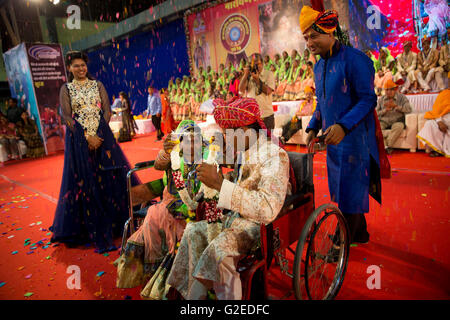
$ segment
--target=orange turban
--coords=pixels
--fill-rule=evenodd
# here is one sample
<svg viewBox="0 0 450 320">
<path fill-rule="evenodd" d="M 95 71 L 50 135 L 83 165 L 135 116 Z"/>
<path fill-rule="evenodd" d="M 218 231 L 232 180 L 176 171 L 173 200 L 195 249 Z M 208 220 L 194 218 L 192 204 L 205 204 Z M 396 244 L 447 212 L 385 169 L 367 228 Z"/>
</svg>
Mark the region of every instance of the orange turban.
<svg viewBox="0 0 450 320">
<path fill-rule="evenodd" d="M 399 86 L 391 79 L 390 79 L 386 81 L 383 87 L 383 89 L 391 89 L 396 88 Z"/>
<path fill-rule="evenodd" d="M 300 15 L 299 20 L 300 24 L 300 28 L 303 33 L 311 27 L 318 32 L 323 34 L 324 33 L 328 34 L 333 33 L 336 29 L 338 25 L 338 15 L 336 11 L 332 10 L 321 12 L 317 11 L 312 8 L 308 6 L 303 6 Z"/>
<path fill-rule="evenodd" d="M 310 86 L 306 86 L 304 90 L 305 95 L 307 93 L 313 93 L 314 95 L 314 88 L 313 88 Z"/>
</svg>

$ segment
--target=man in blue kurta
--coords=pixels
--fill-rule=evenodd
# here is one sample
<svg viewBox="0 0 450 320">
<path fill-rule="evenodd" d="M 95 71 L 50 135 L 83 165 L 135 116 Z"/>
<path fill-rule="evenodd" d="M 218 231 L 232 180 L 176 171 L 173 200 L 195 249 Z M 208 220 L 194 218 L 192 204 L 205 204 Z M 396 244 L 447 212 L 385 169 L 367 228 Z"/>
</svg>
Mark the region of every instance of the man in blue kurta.
<svg viewBox="0 0 450 320">
<path fill-rule="evenodd" d="M 369 211 L 369 194 L 381 203 L 380 161 L 375 132 L 376 128 L 374 115 L 377 99 L 374 90 L 374 70 L 373 63 L 364 53 L 344 44 L 334 37 L 343 38 L 339 26 L 337 13 L 333 11 L 321 12 L 316 11 L 304 5 L 300 15 L 300 26 L 310 52 L 315 55 L 320 55 L 321 59 L 316 64 L 314 69 L 317 101 L 317 107 L 305 132 L 308 132 L 307 143 L 311 142 L 316 136 L 320 129 L 326 134 L 328 182 L 332 201 L 336 202 L 346 219 L 349 229 L 351 242 L 367 243 L 370 239 L 364 214 Z"/>
</svg>

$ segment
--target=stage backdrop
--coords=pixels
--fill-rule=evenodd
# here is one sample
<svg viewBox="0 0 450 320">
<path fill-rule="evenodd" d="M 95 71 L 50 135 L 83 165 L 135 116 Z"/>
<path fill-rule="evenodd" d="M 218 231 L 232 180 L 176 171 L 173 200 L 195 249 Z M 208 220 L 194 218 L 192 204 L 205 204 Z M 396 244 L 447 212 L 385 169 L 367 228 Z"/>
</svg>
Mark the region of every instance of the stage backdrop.
<svg viewBox="0 0 450 320">
<path fill-rule="evenodd" d="M 210 7 L 207 4 L 196 9 L 185 17 L 191 69 L 196 72 L 201 65 L 204 69 L 209 65 L 216 71 L 221 63 L 226 64 L 230 62 L 237 66 L 242 58 L 246 59 L 251 53 L 257 52 L 273 57 L 275 53 L 286 51 L 290 54 L 294 48 L 302 53 L 306 46 L 299 27 L 299 15 L 303 5 L 310 5 L 310 1 L 296 0 L 236 0 Z M 326 9 L 334 8 L 338 11 L 343 21 L 348 21 L 348 7 L 333 1 L 326 0 Z"/>
<path fill-rule="evenodd" d="M 104 84 L 111 100 L 113 96 L 117 97 L 120 91 L 126 92 L 130 98 L 133 114 L 137 115 L 146 109 L 148 96 L 147 87 L 152 84 L 156 89 L 167 88 L 168 82 L 171 78 L 180 77 L 189 74 L 189 68 L 186 41 L 183 20 L 179 19 L 164 26 L 112 43 L 107 46 L 88 53 L 89 59 L 89 72 L 98 80 Z"/>
<path fill-rule="evenodd" d="M 58 112 L 59 108 L 59 94 L 60 88 L 66 80 L 66 73 L 60 45 L 56 44 L 29 44 L 22 43 L 4 54 L 5 64 L 9 83 L 12 96 L 18 99 L 20 106 L 27 110 L 31 117 L 35 120 L 44 143 L 46 154 L 52 153 L 56 151 L 64 149 L 64 133 L 61 123 L 61 119 Z"/>
</svg>

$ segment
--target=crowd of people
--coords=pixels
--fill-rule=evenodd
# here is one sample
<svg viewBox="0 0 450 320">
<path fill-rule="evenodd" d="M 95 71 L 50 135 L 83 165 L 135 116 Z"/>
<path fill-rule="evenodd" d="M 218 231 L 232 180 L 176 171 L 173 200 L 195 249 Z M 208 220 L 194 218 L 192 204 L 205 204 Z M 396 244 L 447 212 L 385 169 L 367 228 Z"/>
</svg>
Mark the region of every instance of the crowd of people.
<svg viewBox="0 0 450 320">
<path fill-rule="evenodd" d="M 378 52 L 366 51 L 367 56 L 372 60 L 376 72 L 374 84 L 378 96 L 384 95 L 384 85 L 388 80 L 392 80 L 399 85 L 400 93 L 424 93 L 432 91 L 441 91 L 445 89 L 445 80 L 450 69 L 449 45 L 447 39 L 436 48 L 431 48 L 431 38 L 424 37 L 422 44 L 422 48 L 418 53 L 412 52 L 412 41 L 403 42 L 403 51 L 394 58 L 389 49 L 385 47 L 380 48 Z M 239 83 L 246 67 L 251 67 L 249 61 L 242 59 L 239 66 L 220 64 L 217 71 L 208 66 L 205 70 L 200 66 L 197 72 L 191 76 L 185 76 L 181 79 L 170 80 L 168 84 L 168 97 L 173 109 L 175 120 L 179 121 L 184 119 L 203 120 L 206 114 L 199 112 L 199 105 L 211 98 L 221 98 L 225 100 L 239 95 Z M 289 54 L 285 51 L 272 57 L 265 55 L 263 61 L 264 69 L 272 72 L 275 80 L 275 86 L 273 90 L 273 101 L 283 101 L 302 100 L 306 97 L 305 88 L 310 87 L 314 88 L 314 66 L 318 58 L 307 49 L 301 54 L 295 49 Z M 447 31 L 450 39 L 450 27 Z M 376 53 L 379 58 L 374 58 Z"/>
<path fill-rule="evenodd" d="M 400 85 L 400 89 L 401 93 L 427 93 L 432 91 L 439 92 L 446 88 L 445 81 L 448 72 L 450 72 L 450 57 L 449 44 L 447 38 L 435 48 L 431 47 L 431 39 L 425 36 L 422 42 L 422 48 L 418 53 L 412 52 L 412 41 L 405 41 L 403 44 L 403 50 L 398 56 L 393 57 L 389 49 L 383 46 L 379 51 L 378 59 L 375 58 L 372 52 L 366 50 L 366 54 L 373 60 L 376 73 L 375 78 L 375 85 L 377 94 L 381 95 L 384 89 L 384 85 L 387 81 L 392 80 Z M 448 39 L 450 39 L 450 27 L 447 29 Z"/>
<path fill-rule="evenodd" d="M 44 156 L 45 151 L 41 136 L 38 130 L 35 120 L 31 119 L 27 111 L 17 104 L 17 99 L 13 98 L 7 99 L 7 105 L 6 114 L 0 113 L 0 144 L 3 148 L 6 157 L 5 161 L 18 159 L 24 156 L 28 158 L 35 158 Z M 26 153 L 22 154 L 19 145 L 22 140 L 26 147 Z"/>
</svg>

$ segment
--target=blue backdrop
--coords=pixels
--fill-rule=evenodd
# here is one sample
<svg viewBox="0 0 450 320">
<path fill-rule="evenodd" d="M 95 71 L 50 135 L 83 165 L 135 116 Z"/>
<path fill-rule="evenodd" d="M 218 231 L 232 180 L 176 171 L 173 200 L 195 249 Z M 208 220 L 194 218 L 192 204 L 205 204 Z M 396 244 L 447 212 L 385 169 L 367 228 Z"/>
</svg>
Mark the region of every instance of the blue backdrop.
<svg viewBox="0 0 450 320">
<path fill-rule="evenodd" d="M 159 89 L 167 87 L 168 81 L 173 77 L 181 77 L 189 74 L 189 65 L 184 25 L 182 18 L 158 28 L 124 39 L 89 53 L 89 71 L 94 77 L 105 85 L 112 103 L 112 96 L 118 97 L 120 91 L 126 92 L 130 98 L 133 114 L 138 115 L 147 108 L 147 89 L 150 84 Z"/>
</svg>

